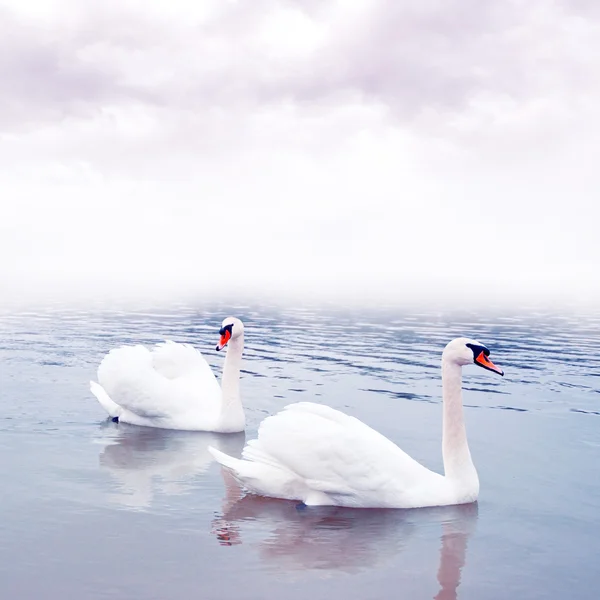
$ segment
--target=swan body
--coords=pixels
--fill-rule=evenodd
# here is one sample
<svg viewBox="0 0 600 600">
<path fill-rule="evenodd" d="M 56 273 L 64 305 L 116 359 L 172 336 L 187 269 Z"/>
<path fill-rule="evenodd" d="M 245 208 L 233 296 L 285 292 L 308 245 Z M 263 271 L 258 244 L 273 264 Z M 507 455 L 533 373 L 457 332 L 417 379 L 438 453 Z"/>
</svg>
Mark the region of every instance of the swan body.
<svg viewBox="0 0 600 600">
<path fill-rule="evenodd" d="M 223 321 L 220 342 L 215 349 L 220 350 L 229 345 L 225 361 L 221 386 L 201 353 L 191 346 L 168 341 L 158 344 L 151 349 L 140 345 L 124 346 L 110 351 L 104 358 L 98 368 L 98 383 L 90 381 L 90 389 L 101 405 L 114 420 L 135 425 L 167 429 L 207 431 L 225 433 L 239 432 L 245 430 L 245 417 L 239 394 L 239 381 L 243 343 L 243 323 L 238 319 L 230 317 Z"/>
<path fill-rule="evenodd" d="M 479 481 L 467 444 L 461 393 L 463 365 L 474 363 L 502 375 L 502 371 L 488 359 L 489 351 L 477 341 L 458 337 L 447 345 L 442 356 L 443 406 L 443 451 L 445 475 L 433 472 L 413 459 L 395 444 L 359 420 L 329 407 L 309 402 L 291 404 L 278 413 L 265 419 L 259 426 L 258 438 L 247 443 L 239 460 L 209 447 L 214 458 L 231 472 L 238 481 L 252 493 L 264 496 L 301 501 L 307 505 L 330 505 L 360 508 L 409 508 L 463 504 L 478 500 Z"/>
</svg>

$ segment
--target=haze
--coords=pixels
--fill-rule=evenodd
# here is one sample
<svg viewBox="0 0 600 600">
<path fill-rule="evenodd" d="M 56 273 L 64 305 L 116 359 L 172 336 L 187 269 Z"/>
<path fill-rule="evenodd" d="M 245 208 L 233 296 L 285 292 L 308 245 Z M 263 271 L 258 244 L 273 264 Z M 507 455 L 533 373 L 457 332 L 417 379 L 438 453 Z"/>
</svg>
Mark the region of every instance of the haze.
<svg viewBox="0 0 600 600">
<path fill-rule="evenodd" d="M 600 9 L 594 1 L 502 1 L 450 0 L 443 2 L 306 0 L 35 2 L 0 2 L 0 273 L 3 301 L 44 302 L 51 298 L 174 298 L 257 293 L 262 296 L 373 302 L 411 298 L 453 302 L 532 299 L 593 305 L 600 296 L 600 244 L 597 237 L 599 176 L 596 160 L 600 126 Z"/>
</svg>

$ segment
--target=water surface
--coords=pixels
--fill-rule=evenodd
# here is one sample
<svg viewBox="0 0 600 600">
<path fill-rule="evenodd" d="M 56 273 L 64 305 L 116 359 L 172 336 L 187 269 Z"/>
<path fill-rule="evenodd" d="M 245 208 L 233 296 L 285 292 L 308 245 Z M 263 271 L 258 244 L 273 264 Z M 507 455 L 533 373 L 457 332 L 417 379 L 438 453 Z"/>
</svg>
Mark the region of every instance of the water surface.
<svg viewBox="0 0 600 600">
<path fill-rule="evenodd" d="M 370 598 L 506 599 L 595 599 L 598 593 L 600 541 L 600 319 L 591 316 L 538 313 L 505 314 L 373 313 L 243 306 L 127 312 L 54 310 L 0 314 L 0 474 L 2 483 L 0 553 L 0 589 L 6 598 L 167 599 Z M 439 361 L 444 344 L 458 334 L 477 338 L 490 346 L 493 360 L 507 372 L 503 379 L 475 367 L 464 369 L 464 396 L 469 442 L 481 483 L 480 501 L 476 505 L 403 511 L 302 508 L 293 503 L 244 496 L 206 452 L 209 444 L 239 456 L 245 440 L 254 436 L 260 420 L 291 402 L 309 399 L 341 409 L 375 427 L 428 467 L 441 470 L 441 387 Z M 221 320 L 230 313 L 242 318 L 247 326 L 242 389 L 248 424 L 246 435 L 220 435 L 153 430 L 109 423 L 87 385 L 104 353 L 122 343 L 154 343 L 167 338 L 196 345 L 220 376 L 223 355 L 213 351 Z"/>
</svg>

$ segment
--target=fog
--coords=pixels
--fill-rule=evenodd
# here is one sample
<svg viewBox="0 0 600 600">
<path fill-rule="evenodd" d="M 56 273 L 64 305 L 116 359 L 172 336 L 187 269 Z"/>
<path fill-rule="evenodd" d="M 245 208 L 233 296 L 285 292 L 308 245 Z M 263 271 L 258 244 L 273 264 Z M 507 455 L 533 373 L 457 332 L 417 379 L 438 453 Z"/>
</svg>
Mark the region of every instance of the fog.
<svg viewBox="0 0 600 600">
<path fill-rule="evenodd" d="M 430 302 L 439 305 L 539 302 L 544 304 L 594 306 L 600 295 L 596 156 L 600 124 L 598 61 L 600 54 L 600 11 L 590 2 L 507 2 L 492 8 L 470 0 L 419 5 L 405 1 L 322 1 L 155 2 L 150 10 L 142 2 L 30 2 L 22 5 L 10 0 L 0 8 L 0 275 L 3 303 L 13 304 L 124 299 L 134 302 L 264 298 L 286 302 L 329 301 L 344 303 Z"/>
</svg>

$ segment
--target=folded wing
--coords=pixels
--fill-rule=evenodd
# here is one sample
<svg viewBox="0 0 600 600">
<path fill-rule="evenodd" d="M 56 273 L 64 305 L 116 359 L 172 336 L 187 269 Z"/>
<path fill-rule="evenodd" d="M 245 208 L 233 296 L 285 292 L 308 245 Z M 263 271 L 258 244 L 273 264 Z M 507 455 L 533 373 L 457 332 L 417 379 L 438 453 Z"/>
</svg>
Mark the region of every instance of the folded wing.
<svg viewBox="0 0 600 600">
<path fill-rule="evenodd" d="M 215 453 L 216 458 L 232 471 L 239 480 L 252 491 L 269 496 L 301 500 L 310 504 L 333 504 L 341 506 L 396 506 L 411 502 L 408 497 L 421 486 L 432 483 L 442 478 L 419 464 L 392 442 L 359 420 L 334 409 L 314 403 L 304 402 L 287 406 L 283 411 L 264 420 L 259 429 L 258 438 L 248 443 L 243 452 L 241 461 Z"/>
<path fill-rule="evenodd" d="M 176 416 L 193 410 L 218 410 L 220 399 L 220 387 L 209 365 L 199 352 L 189 345 L 167 342 L 156 345 L 151 351 L 141 345 L 125 346 L 110 351 L 103 359 L 98 369 L 98 381 L 112 401 L 121 407 L 143 418 L 156 419 Z"/>
</svg>

